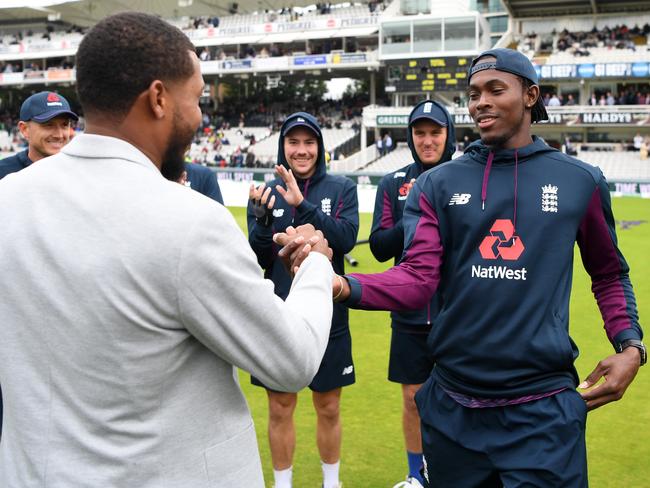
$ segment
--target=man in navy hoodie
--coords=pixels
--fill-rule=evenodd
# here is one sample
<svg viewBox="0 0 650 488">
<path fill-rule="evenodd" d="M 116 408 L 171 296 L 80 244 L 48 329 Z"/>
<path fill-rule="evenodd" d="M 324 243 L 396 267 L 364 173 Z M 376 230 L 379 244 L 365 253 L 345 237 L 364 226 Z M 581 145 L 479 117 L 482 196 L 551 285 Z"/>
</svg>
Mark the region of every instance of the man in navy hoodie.
<svg viewBox="0 0 650 488">
<path fill-rule="evenodd" d="M 416 105 L 410 113 L 407 131 L 407 140 L 414 162 L 384 176 L 378 186 L 373 217 L 373 223 L 369 241 L 371 252 L 381 263 L 392 258 L 397 265 L 402 255 L 404 246 L 404 236 L 402 218 L 407 196 L 415 181 L 424 171 L 451 159 L 455 149 L 455 135 L 453 123 L 446 109 L 436 101 L 423 101 Z M 422 465 L 422 446 L 420 430 L 420 421 L 414 396 L 433 370 L 433 359 L 427 344 L 427 337 L 431 329 L 431 321 L 439 311 L 438 295 L 434 295 L 426 307 L 419 310 L 392 312 L 392 331 L 388 380 L 401 384 L 403 400 L 402 423 L 409 470 L 407 480 L 397 485 L 404 487 L 421 487 L 423 482 L 420 472 Z"/>
<path fill-rule="evenodd" d="M 283 232 L 290 226 L 309 224 L 323 233 L 333 251 L 332 265 L 336 273 L 344 273 L 344 257 L 355 245 L 359 225 L 357 191 L 354 183 L 348 178 L 326 174 L 325 150 L 321 130 L 315 118 L 306 113 L 299 112 L 287 117 L 280 130 L 277 171 L 280 177 L 266 185 L 251 186 L 248 213 L 249 241 L 267 278 L 274 282 L 276 294 L 284 299 L 290 291 L 291 277 L 277 254 L 279 249 L 272 240 L 274 232 Z M 341 426 L 339 412 L 341 388 L 355 382 L 347 306 L 335 303 L 329 342 L 320 368 L 310 386 L 317 417 L 317 443 L 322 463 L 324 488 L 339 487 L 339 470 L 341 439 Z M 269 438 L 276 488 L 291 488 L 292 464 L 295 445 L 295 428 L 292 415 L 298 401 L 296 392 L 277 392 L 266 387 L 269 401 Z M 255 378 L 252 378 L 253 385 L 265 386 Z"/>
<path fill-rule="evenodd" d="M 469 146 L 464 156 L 424 173 L 411 188 L 404 213 L 405 249 L 401 264 L 376 275 L 351 275 L 341 282 L 335 278 L 334 293 L 351 306 L 367 309 L 408 310 L 424 307 L 436 290 L 443 304 L 428 337 L 436 367 L 415 398 L 421 415 L 426 477 L 430 486 L 450 487 L 499 486 L 588 486 L 585 440 L 586 412 L 621 398 L 647 357 L 627 264 L 618 247 L 608 185 L 599 169 L 556 151 L 530 133 L 530 124 L 548 117 L 540 100 L 537 75 L 530 61 L 518 51 L 494 48 L 479 55 L 471 64 L 468 76 L 469 110 L 478 127 L 482 140 Z M 569 304 L 573 266 L 573 252 L 576 241 L 615 354 L 608 356 L 580 383 L 574 363 L 579 351 L 569 334 Z M 292 246 L 293 236 L 277 236 L 277 243 Z M 594 387 L 603 376 L 606 381 Z"/>
</svg>

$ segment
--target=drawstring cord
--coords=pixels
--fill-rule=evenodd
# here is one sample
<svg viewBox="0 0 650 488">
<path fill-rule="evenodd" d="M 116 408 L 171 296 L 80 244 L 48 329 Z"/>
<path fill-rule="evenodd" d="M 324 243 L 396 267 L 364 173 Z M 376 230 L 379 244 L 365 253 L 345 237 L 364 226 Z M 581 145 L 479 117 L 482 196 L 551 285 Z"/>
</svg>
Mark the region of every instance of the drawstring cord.
<svg viewBox="0 0 650 488">
<path fill-rule="evenodd" d="M 486 166 L 484 170 L 481 195 L 482 205 L 482 209 L 484 212 L 487 195 L 488 180 L 494 158 L 494 154 L 491 150 L 488 155 Z M 514 201 L 513 222 L 514 234 L 516 235 L 517 207 L 518 191 L 518 151 L 516 148 L 514 153 L 515 159 L 514 184 Z M 514 244 L 516 236 L 512 239 Z"/>
<path fill-rule="evenodd" d="M 485 208 L 485 203 L 487 196 L 487 190 L 489 175 L 494 157 L 494 154 L 491 150 L 488 155 L 487 162 L 484 172 L 482 186 L 481 198 L 482 200 L 482 210 L 486 209 Z"/>
<path fill-rule="evenodd" d="M 515 148 L 515 161 L 514 184 L 514 201 L 513 224 L 513 245 L 516 240 L 516 229 L 517 213 L 518 181 L 518 152 Z"/>
</svg>

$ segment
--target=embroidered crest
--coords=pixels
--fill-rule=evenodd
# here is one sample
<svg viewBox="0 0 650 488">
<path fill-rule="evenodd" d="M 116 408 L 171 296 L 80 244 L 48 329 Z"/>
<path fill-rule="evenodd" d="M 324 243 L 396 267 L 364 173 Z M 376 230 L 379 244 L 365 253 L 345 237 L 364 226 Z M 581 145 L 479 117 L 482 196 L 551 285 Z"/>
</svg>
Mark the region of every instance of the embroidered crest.
<svg viewBox="0 0 650 488">
<path fill-rule="evenodd" d="M 558 213 L 558 187 L 550 184 L 549 184 L 542 187 L 541 200 L 541 208 L 543 212 L 547 212 Z"/>
<path fill-rule="evenodd" d="M 324 213 L 328 215 L 331 215 L 331 199 L 329 198 L 325 198 L 321 200 L 321 208 Z"/>
</svg>

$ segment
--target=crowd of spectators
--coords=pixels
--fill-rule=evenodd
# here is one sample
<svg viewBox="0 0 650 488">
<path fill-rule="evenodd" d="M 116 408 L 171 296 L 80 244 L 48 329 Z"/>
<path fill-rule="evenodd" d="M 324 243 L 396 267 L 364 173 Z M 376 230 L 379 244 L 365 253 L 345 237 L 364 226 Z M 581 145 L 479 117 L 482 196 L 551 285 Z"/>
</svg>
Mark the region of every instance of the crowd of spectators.
<svg viewBox="0 0 650 488">
<path fill-rule="evenodd" d="M 634 87 L 630 87 L 617 93 L 610 91 L 596 91 L 592 93 L 586 104 L 592 106 L 630 105 L 650 105 L 650 88 L 640 90 Z M 571 93 L 565 95 L 552 92 L 547 92 L 542 94 L 544 105 L 549 107 L 558 106 L 572 106 L 580 104 L 578 99 Z"/>
<path fill-rule="evenodd" d="M 547 53 L 568 52 L 576 56 L 591 56 L 590 48 L 626 49 L 634 52 L 641 46 L 647 45 L 650 34 L 650 24 L 646 23 L 641 28 L 637 25 L 631 28 L 624 24 L 611 28 L 607 26 L 600 30 L 595 27 L 588 31 L 570 31 L 566 28 L 558 33 L 555 29 L 548 35 L 541 35 L 534 32 L 526 35 L 519 44 L 518 49 L 523 52 L 540 53 Z"/>
<path fill-rule="evenodd" d="M 650 105 L 650 91 L 639 91 L 629 87 L 627 90 L 622 90 L 617 93 L 613 93 L 610 91 L 604 92 L 593 92 L 589 100 L 588 104 L 592 106 L 630 105 Z"/>
<path fill-rule="evenodd" d="M 23 42 L 39 39 L 50 41 L 55 34 L 85 34 L 87 28 L 81 27 L 73 24 L 63 23 L 52 23 L 48 22 L 45 26 L 43 31 L 35 31 L 34 28 L 20 29 L 11 29 L 7 28 L 0 30 L 0 46 L 18 45 Z"/>
</svg>

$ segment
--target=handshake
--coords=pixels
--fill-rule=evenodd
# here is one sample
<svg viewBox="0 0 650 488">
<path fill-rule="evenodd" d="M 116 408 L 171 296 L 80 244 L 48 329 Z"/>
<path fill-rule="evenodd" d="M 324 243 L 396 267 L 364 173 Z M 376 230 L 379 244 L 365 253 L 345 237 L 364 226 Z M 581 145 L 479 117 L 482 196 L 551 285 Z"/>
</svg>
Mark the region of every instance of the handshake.
<svg viewBox="0 0 650 488">
<path fill-rule="evenodd" d="M 321 230 L 316 230 L 312 224 L 304 224 L 295 228 L 290 225 L 286 230 L 286 232 L 274 234 L 273 241 L 277 244 L 282 247 L 278 253 L 278 255 L 292 276 L 296 274 L 301 264 L 311 252 L 317 252 L 326 256 L 330 261 L 332 260 L 333 252 Z M 333 297 L 336 301 L 346 299 L 350 293 L 349 285 L 345 279 L 339 275 L 335 275 L 333 282 Z"/>
</svg>

